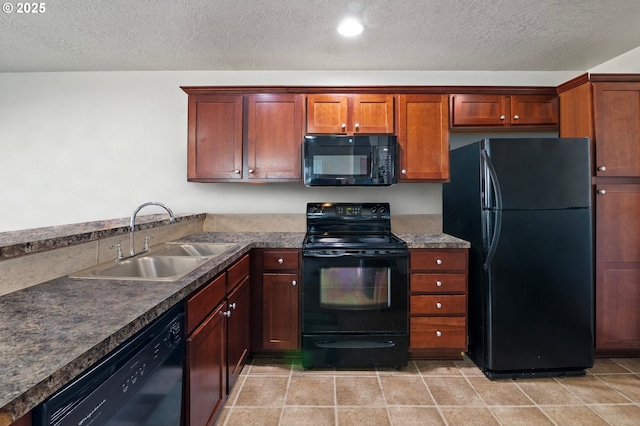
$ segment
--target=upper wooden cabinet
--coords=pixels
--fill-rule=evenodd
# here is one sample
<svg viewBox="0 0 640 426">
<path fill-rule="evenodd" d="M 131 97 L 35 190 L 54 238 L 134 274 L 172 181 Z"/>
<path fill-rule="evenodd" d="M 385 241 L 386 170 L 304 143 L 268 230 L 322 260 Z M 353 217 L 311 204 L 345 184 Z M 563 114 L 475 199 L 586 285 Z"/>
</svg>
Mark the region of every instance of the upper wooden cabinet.
<svg viewBox="0 0 640 426">
<path fill-rule="evenodd" d="M 400 181 L 408 182 L 413 181 L 449 181 L 449 144 L 447 95 L 398 95 L 398 142 L 400 146 Z"/>
<path fill-rule="evenodd" d="M 283 94 L 254 94 L 250 95 L 189 95 L 188 146 L 188 180 L 202 182 L 263 181 L 301 181 L 301 143 L 303 136 L 303 95 Z M 246 134 L 242 131 L 246 128 Z"/>
<path fill-rule="evenodd" d="M 384 94 L 309 94 L 307 98 L 307 126 L 306 130 L 308 134 L 343 134 L 347 135 L 360 134 L 394 134 L 394 95 Z"/>
<path fill-rule="evenodd" d="M 450 96 L 451 128 L 478 127 L 511 128 L 509 127 L 553 127 L 558 125 L 558 101 L 556 95 L 501 95 L 479 94 L 455 94 Z"/>
</svg>

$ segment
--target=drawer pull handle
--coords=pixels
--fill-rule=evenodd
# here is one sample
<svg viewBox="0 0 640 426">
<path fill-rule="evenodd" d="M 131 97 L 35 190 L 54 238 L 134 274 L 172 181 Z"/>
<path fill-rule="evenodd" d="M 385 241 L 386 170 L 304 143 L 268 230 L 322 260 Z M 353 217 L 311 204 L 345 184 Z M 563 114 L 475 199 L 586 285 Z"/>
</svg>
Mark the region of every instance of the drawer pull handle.
<svg viewBox="0 0 640 426">
<path fill-rule="evenodd" d="M 437 302 L 436 305 L 437 309 L 441 309 L 442 308 L 442 304 L 439 302 Z"/>
<path fill-rule="evenodd" d="M 438 265 L 442 265 L 443 263 L 444 262 L 440 259 L 437 259 L 436 262 Z"/>
<path fill-rule="evenodd" d="M 279 258 L 277 262 L 279 263 L 277 264 L 283 264 L 284 262 L 283 258 Z"/>
<path fill-rule="evenodd" d="M 443 285 L 442 281 L 438 280 L 437 279 L 436 284 L 439 288 L 440 287 Z"/>
<path fill-rule="evenodd" d="M 223 315 L 228 318 L 231 317 L 231 311 L 225 311 L 227 312 L 223 312 Z"/>
<path fill-rule="evenodd" d="M 232 309 L 235 310 L 237 305 L 235 304 L 237 303 L 232 303 L 228 306 Z"/>
<path fill-rule="evenodd" d="M 441 337 L 442 336 L 442 332 L 438 330 L 436 330 L 436 333 L 435 333 L 437 337 Z"/>
</svg>

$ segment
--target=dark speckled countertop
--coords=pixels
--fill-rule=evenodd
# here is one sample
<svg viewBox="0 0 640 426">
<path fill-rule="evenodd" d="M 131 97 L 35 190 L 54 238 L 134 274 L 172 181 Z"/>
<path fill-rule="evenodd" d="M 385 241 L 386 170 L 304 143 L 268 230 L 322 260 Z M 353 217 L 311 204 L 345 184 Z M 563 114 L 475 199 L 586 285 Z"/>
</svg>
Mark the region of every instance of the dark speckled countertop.
<svg viewBox="0 0 640 426">
<path fill-rule="evenodd" d="M 0 426 L 6 426 L 30 410 L 141 329 L 240 258 L 252 248 L 301 248 L 304 233 L 202 233 L 183 238 L 182 241 L 201 242 L 236 242 L 239 246 L 231 252 L 210 261 L 176 282 L 116 281 L 62 277 L 0 297 Z M 451 248 L 470 247 L 468 242 L 443 234 L 405 234 L 399 236 L 407 241 L 410 248 Z"/>
</svg>

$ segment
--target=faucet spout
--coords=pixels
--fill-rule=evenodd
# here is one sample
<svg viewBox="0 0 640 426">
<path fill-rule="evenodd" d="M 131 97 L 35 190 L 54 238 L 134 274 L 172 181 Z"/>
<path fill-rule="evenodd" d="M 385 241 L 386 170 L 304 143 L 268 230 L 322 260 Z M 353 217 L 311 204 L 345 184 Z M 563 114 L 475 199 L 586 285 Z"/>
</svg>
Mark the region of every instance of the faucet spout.
<svg viewBox="0 0 640 426">
<path fill-rule="evenodd" d="M 169 214 L 171 223 L 175 222 L 175 216 L 171 209 L 168 208 L 165 204 L 158 202 L 148 202 L 141 205 L 134 210 L 131 215 L 130 222 L 130 250 L 129 252 L 130 256 L 134 256 L 136 254 L 134 248 L 134 241 L 135 223 L 136 217 L 139 211 L 144 207 L 152 205 L 161 207 L 165 209 Z M 145 252 L 148 248 L 144 250 Z"/>
</svg>

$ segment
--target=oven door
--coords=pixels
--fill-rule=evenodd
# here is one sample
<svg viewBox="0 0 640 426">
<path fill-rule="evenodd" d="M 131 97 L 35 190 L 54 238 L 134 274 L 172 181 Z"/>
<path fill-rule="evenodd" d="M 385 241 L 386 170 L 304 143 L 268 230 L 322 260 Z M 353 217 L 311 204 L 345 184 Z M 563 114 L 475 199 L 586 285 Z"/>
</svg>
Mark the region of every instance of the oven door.
<svg viewBox="0 0 640 426">
<path fill-rule="evenodd" d="M 329 255 L 309 251 L 303 253 L 303 293 L 302 328 L 303 334 L 406 334 L 408 330 L 408 257 L 406 251 L 389 254 L 373 254 L 351 253 L 344 251 Z"/>
</svg>

